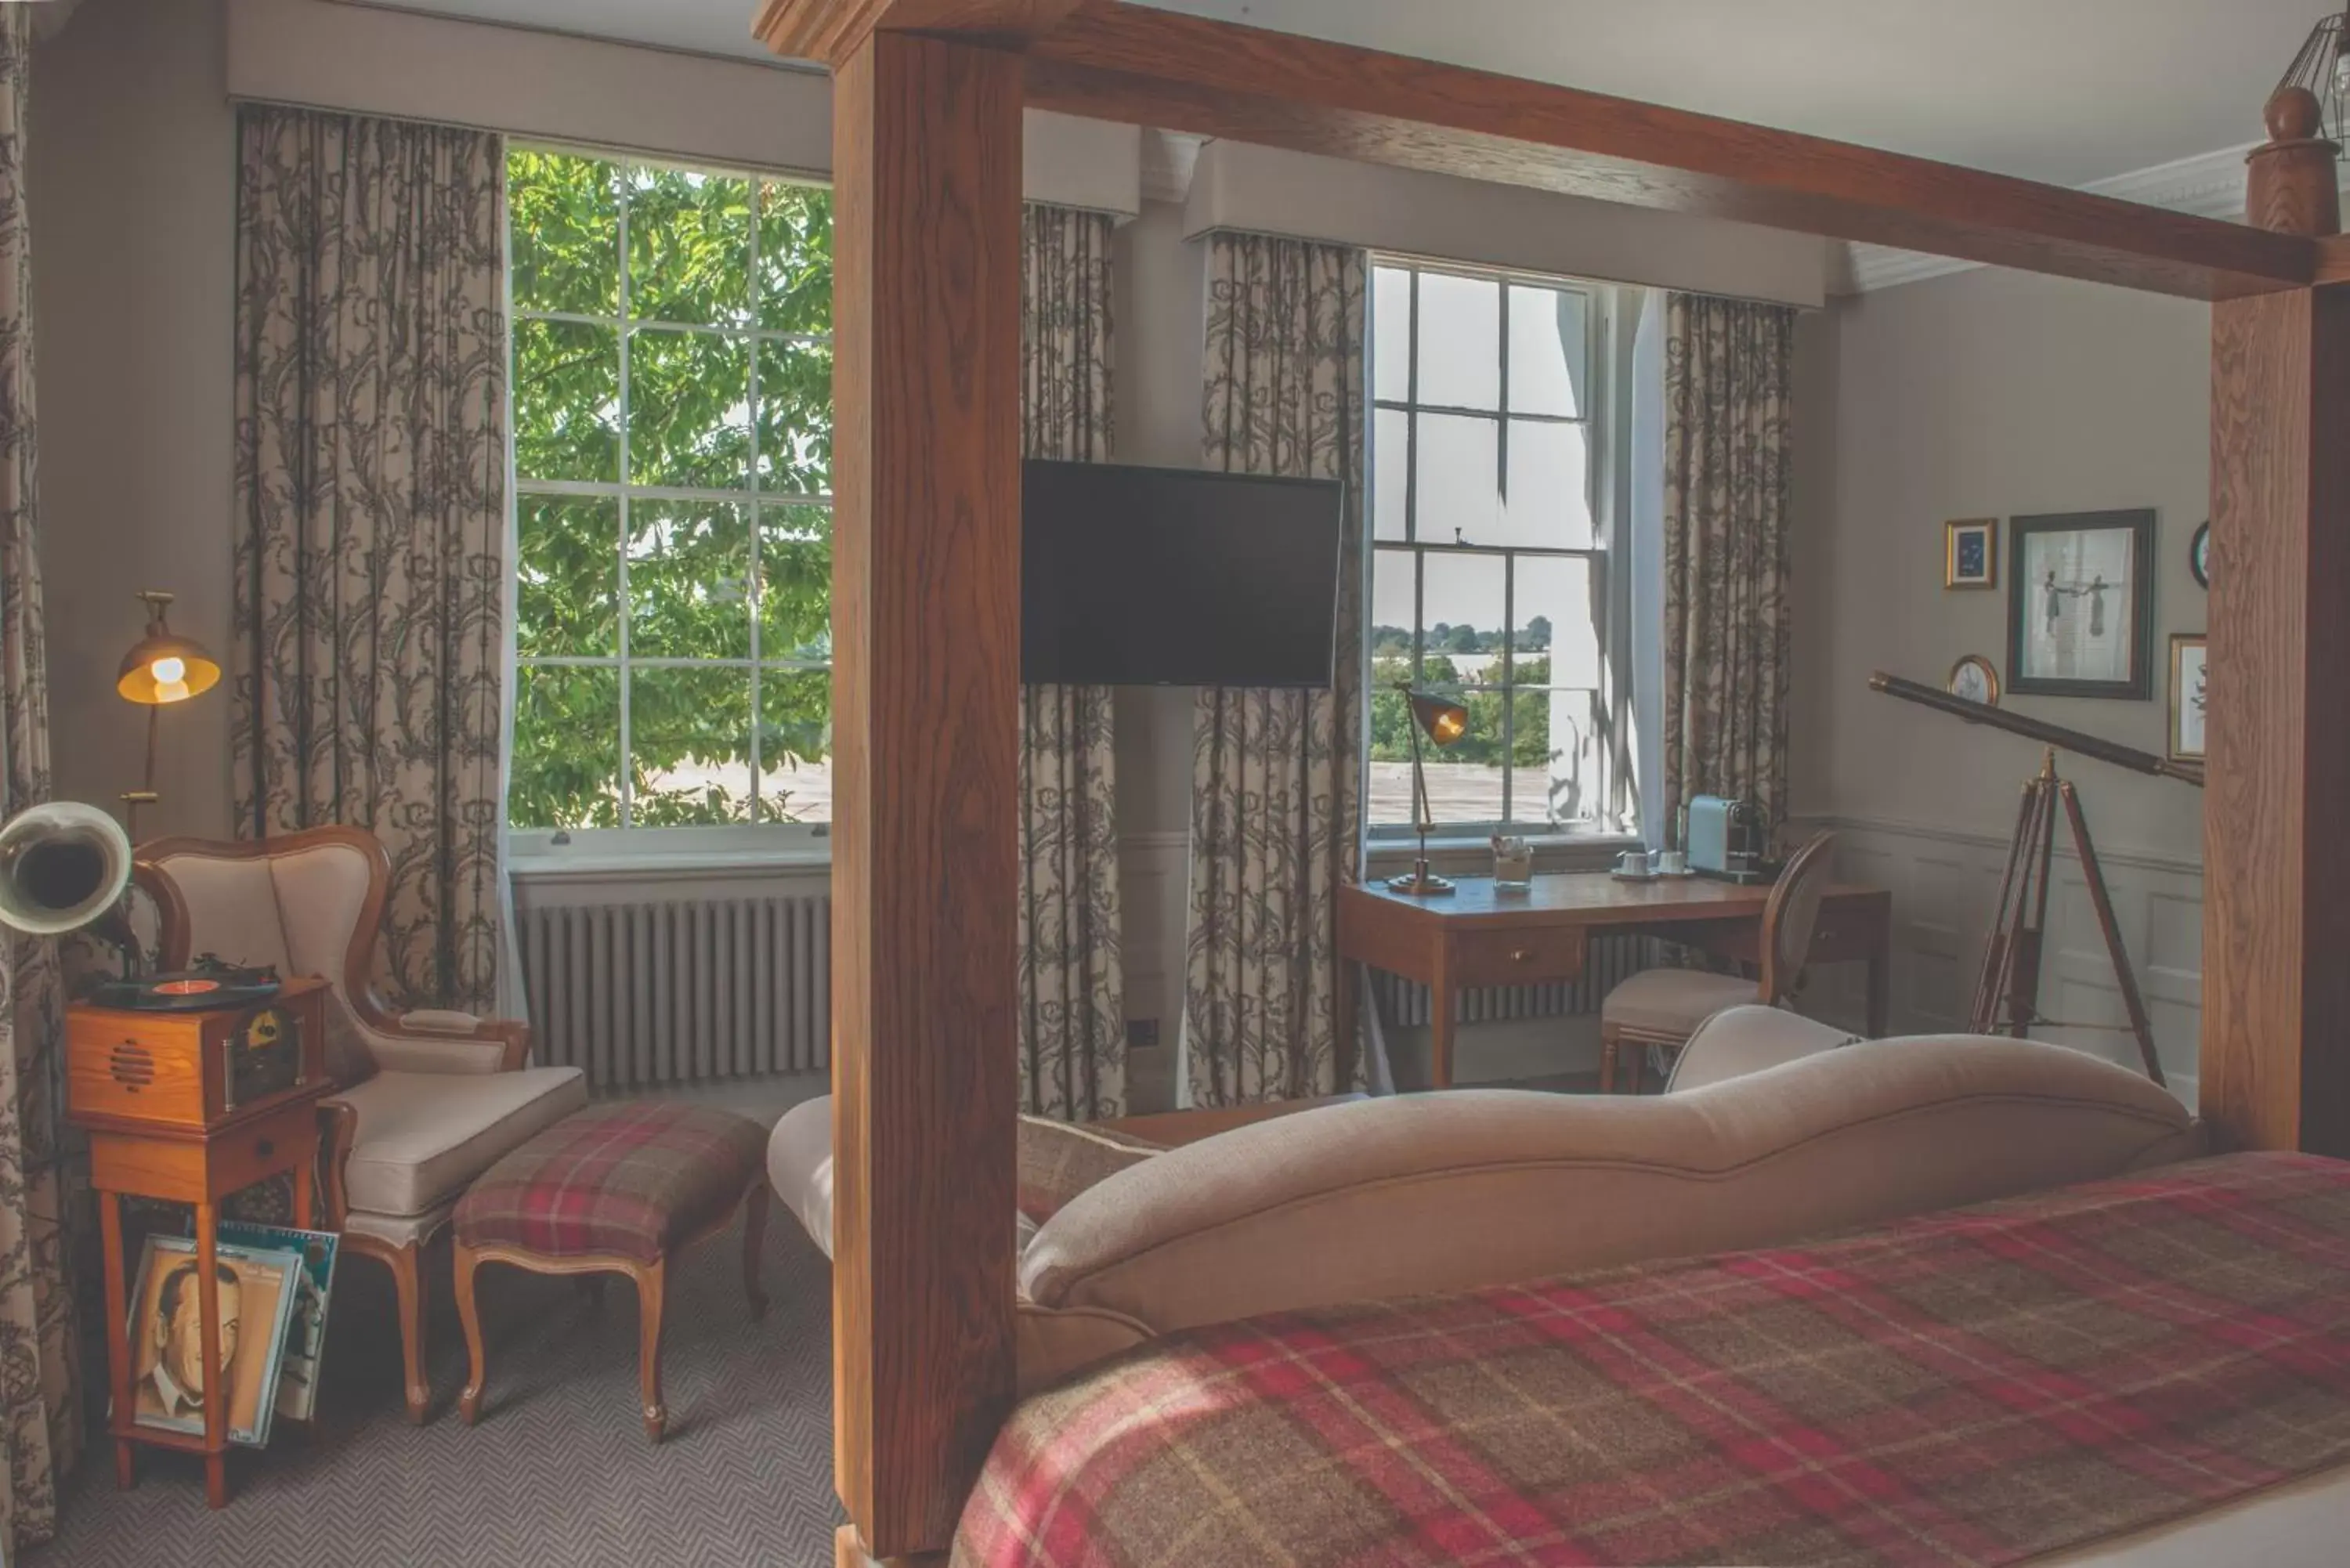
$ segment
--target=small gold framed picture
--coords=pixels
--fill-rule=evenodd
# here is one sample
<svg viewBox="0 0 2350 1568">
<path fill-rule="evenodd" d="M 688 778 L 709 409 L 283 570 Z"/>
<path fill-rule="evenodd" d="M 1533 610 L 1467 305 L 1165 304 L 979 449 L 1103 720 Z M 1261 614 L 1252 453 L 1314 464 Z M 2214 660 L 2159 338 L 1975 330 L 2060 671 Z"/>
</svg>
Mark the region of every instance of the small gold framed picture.
<svg viewBox="0 0 2350 1568">
<path fill-rule="evenodd" d="M 1997 519 L 1955 520 L 1945 524 L 1946 542 L 1945 589 L 1995 589 L 1998 585 L 1998 546 L 1999 523 Z"/>
<path fill-rule="evenodd" d="M 2168 756 L 2174 761 L 2204 762 L 2207 708 L 2207 639 L 2204 633 L 2178 633 L 2169 638 L 2168 726 Z"/>
</svg>

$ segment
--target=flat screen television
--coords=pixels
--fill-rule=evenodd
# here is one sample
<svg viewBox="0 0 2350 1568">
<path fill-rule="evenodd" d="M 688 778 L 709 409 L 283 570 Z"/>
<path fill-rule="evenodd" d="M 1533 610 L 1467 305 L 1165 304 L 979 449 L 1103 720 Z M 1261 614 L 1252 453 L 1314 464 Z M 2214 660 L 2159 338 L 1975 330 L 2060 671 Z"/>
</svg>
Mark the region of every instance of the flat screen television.
<svg viewBox="0 0 2350 1568">
<path fill-rule="evenodd" d="M 1343 487 L 1338 482 L 1287 480 L 1108 464 L 1029 461 L 1024 470 L 1023 677 L 1028 683 L 1321 688 L 1332 681 Z"/>
</svg>

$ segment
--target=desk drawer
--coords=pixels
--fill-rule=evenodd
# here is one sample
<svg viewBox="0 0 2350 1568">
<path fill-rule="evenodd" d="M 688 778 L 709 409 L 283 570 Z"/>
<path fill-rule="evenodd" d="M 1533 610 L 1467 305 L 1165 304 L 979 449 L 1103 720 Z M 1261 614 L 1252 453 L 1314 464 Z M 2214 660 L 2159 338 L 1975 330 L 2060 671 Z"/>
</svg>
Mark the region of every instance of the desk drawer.
<svg viewBox="0 0 2350 1568">
<path fill-rule="evenodd" d="M 1572 981 L 1580 975 L 1585 965 L 1588 933 L 1581 927 L 1549 928 L 1463 931 L 1453 938 L 1451 976 L 1454 985 L 1464 988 Z"/>
</svg>

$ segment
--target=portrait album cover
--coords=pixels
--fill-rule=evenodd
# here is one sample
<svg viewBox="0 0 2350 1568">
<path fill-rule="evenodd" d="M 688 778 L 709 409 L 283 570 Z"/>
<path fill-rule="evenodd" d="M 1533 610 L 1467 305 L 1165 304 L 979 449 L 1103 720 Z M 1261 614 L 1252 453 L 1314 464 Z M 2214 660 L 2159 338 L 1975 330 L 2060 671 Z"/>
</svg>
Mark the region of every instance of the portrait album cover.
<svg viewBox="0 0 2350 1568">
<path fill-rule="evenodd" d="M 146 1241 L 130 1300 L 129 1331 L 135 1424 L 193 1435 L 203 1434 L 205 1389 L 216 1379 L 227 1393 L 227 1426 L 231 1441 L 240 1446 L 265 1447 L 271 1433 L 280 1362 L 304 1268 L 302 1253 L 222 1243 L 216 1249 L 220 1329 L 217 1367 L 206 1368 L 202 1352 L 201 1298 L 195 1241 L 189 1238 L 151 1234 Z"/>
<path fill-rule="evenodd" d="M 299 1421 L 310 1421 L 314 1412 L 339 1239 L 335 1233 L 223 1220 L 217 1229 L 220 1241 L 258 1250 L 293 1251 L 303 1257 L 303 1266 L 283 1356 L 275 1401 L 277 1413 Z"/>
</svg>

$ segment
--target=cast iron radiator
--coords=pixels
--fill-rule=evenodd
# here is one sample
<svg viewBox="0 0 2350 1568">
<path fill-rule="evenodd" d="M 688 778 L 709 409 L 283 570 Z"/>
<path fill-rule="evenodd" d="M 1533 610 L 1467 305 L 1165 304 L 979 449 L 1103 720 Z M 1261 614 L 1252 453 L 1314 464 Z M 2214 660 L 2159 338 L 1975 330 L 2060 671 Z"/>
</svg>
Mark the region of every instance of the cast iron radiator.
<svg viewBox="0 0 2350 1568">
<path fill-rule="evenodd" d="M 764 898 L 530 908 L 517 912 L 519 946 L 538 1064 L 580 1066 L 596 1092 L 647 1088 L 764 1075 L 816 1072 L 829 1068 L 829 898 Z"/>
<path fill-rule="evenodd" d="M 1652 939 L 1638 935 L 1608 935 L 1590 939 L 1583 975 L 1572 982 L 1474 989 L 1461 993 L 1460 1022 L 1465 1023 L 1597 1013 L 1609 990 L 1634 973 L 1659 963 Z M 1377 971 L 1374 983 L 1386 1015 L 1398 1027 L 1421 1027 L 1430 1021 L 1430 991 L 1426 986 Z"/>
</svg>

